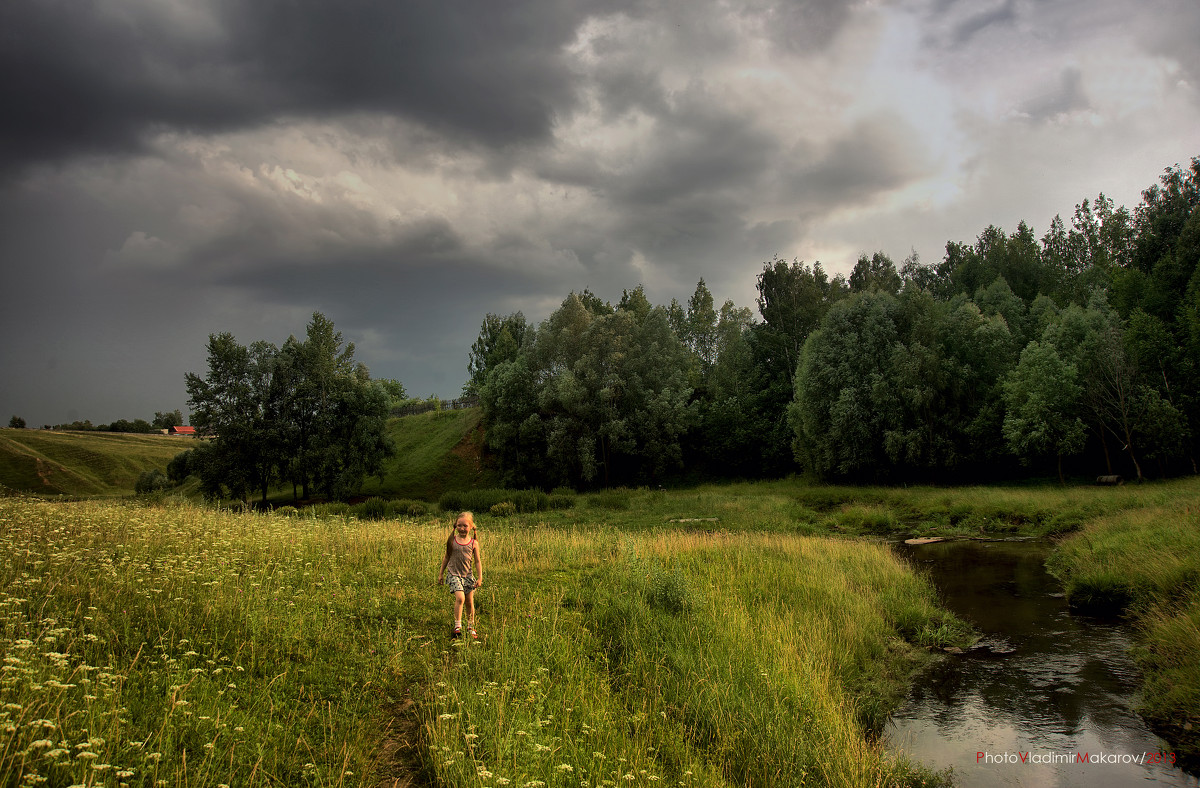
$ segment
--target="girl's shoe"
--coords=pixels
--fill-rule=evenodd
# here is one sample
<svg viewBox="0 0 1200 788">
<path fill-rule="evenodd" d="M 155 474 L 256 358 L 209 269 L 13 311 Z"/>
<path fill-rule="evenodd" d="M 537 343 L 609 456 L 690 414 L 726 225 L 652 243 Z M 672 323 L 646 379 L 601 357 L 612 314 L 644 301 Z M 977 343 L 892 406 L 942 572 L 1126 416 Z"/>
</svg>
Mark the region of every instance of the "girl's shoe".
<svg viewBox="0 0 1200 788">
<path fill-rule="evenodd" d="M 455 626 L 452 633 L 452 638 L 459 638 L 461 635 L 461 627 Z"/>
<path fill-rule="evenodd" d="M 473 639 L 478 639 L 479 636 L 474 628 L 470 628 L 469 631 L 470 637 Z"/>
</svg>

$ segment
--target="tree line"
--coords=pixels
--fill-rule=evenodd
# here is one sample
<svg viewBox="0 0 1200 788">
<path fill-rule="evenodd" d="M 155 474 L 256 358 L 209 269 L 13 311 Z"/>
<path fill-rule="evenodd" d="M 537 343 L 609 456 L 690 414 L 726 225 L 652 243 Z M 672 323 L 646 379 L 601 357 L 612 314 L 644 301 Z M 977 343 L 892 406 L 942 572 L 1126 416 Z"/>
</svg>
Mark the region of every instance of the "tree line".
<svg viewBox="0 0 1200 788">
<path fill-rule="evenodd" d="M 702 279 L 687 304 L 651 305 L 640 285 L 612 305 L 586 290 L 570 293 L 550 317 L 535 327 L 520 313 L 486 316 L 469 354 L 466 393 L 480 396 L 488 442 L 508 485 L 577 487 L 652 483 L 683 474 L 760 477 L 801 471 L 823 479 L 852 481 L 963 480 L 1032 473 L 1122 474 L 1137 478 L 1195 471 L 1200 398 L 1200 158 L 1165 171 L 1132 212 L 1103 196 L 1079 203 L 1068 223 L 1058 216 L 1040 239 L 1024 221 L 1011 234 L 990 225 L 971 243 L 949 242 L 942 261 L 927 265 L 913 255 L 898 265 L 884 252 L 861 256 L 849 277 L 827 275 L 821 265 L 773 258 L 756 277 L 758 315 L 727 300 L 719 309 Z"/>
<path fill-rule="evenodd" d="M 394 447 L 384 430 L 393 403 L 405 401 L 404 387 L 394 379 L 372 380 L 366 366 L 354 360 L 354 343 L 343 345 L 342 335 L 324 315 L 315 312 L 302 341 L 292 336 L 280 347 L 262 340 L 243 346 L 228 332 L 208 337 L 208 371 L 204 377 L 191 372 L 185 376 L 193 424 L 205 441 L 175 457 L 168 466 L 168 477 L 177 483 L 192 474 L 198 477 L 205 495 L 245 499 L 254 491 L 265 501 L 272 485 L 292 484 L 294 497 L 308 498 L 313 493 L 340 500 L 357 492 L 366 477 L 380 472 L 384 460 L 394 454 Z"/>
<path fill-rule="evenodd" d="M 99 431 L 148 434 L 160 432 L 185 423 L 182 413 L 178 408 L 172 411 L 156 412 L 152 420 L 137 418 L 132 420 L 118 419 L 109 424 L 93 425 L 90 420 L 80 420 L 54 425 L 44 424 L 42 429 L 49 430 Z M 26 428 L 26 420 L 14 414 L 9 421 L 9 428 Z"/>
</svg>

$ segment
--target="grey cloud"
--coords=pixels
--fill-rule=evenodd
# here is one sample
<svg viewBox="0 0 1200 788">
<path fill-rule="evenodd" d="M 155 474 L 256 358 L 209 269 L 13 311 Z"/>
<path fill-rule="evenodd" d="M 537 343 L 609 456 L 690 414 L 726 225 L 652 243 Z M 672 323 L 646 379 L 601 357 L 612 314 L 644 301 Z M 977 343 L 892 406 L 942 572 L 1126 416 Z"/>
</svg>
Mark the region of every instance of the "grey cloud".
<svg viewBox="0 0 1200 788">
<path fill-rule="evenodd" d="M 1017 17 L 1016 0 L 1007 0 L 995 8 L 983 11 L 973 15 L 955 25 L 952 34 L 952 40 L 955 45 L 962 46 L 968 44 L 977 34 L 994 25 L 1004 25 L 1013 23 Z"/>
<path fill-rule="evenodd" d="M 1162 0 L 1153 7 L 1159 12 L 1137 20 L 1144 30 L 1140 37 L 1147 51 L 1174 59 L 1181 67 L 1185 78 L 1190 84 L 1191 94 L 1196 100 L 1200 100 L 1200 46 L 1196 46 L 1200 38 L 1200 4 L 1190 0 Z"/>
<path fill-rule="evenodd" d="M 841 207 L 870 202 L 880 195 L 900 187 L 925 173 L 927 154 L 915 130 L 900 117 L 892 114 L 883 114 L 858 123 L 806 164 L 798 164 L 785 178 L 787 188 L 797 206 L 798 213 L 805 215 L 829 212 Z"/>
<path fill-rule="evenodd" d="M 557 112 L 574 100 L 569 78 L 559 52 L 588 11 L 581 4 L 553 2 L 536 7 L 489 2 L 456 3 L 361 0 L 332 4 L 320 0 L 196 3 L 191 19 L 173 19 L 155 5 L 70 3 L 63 0 L 15 0 L 0 13 L 0 102 L 23 110 L 9 116 L 0 132 L 1 166 L 9 170 L 30 159 L 49 160 L 78 153 L 140 151 L 147 133 L 164 127 L 206 132 L 251 126 L 284 116 L 320 117 L 350 112 L 394 113 L 417 120 L 443 133 L 500 146 L 545 138 Z"/>
<path fill-rule="evenodd" d="M 1063 70 L 1059 77 L 1058 83 L 1049 88 L 1043 93 L 1027 102 L 1020 108 L 1021 112 L 1036 122 L 1054 118 L 1075 111 L 1089 108 L 1090 103 L 1084 88 L 1082 71 L 1072 67 Z"/>
</svg>

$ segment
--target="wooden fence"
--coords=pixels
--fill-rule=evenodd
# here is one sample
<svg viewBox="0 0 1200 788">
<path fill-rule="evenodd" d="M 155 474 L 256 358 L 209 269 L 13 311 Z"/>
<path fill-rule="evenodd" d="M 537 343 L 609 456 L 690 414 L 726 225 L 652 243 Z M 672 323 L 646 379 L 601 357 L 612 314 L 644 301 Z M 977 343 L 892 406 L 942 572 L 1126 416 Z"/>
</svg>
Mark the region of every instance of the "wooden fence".
<svg viewBox="0 0 1200 788">
<path fill-rule="evenodd" d="M 403 416 L 414 415 L 436 410 L 454 410 L 479 406 L 479 399 L 476 395 L 447 401 L 434 399 L 393 407 L 390 412 L 392 416 Z"/>
</svg>

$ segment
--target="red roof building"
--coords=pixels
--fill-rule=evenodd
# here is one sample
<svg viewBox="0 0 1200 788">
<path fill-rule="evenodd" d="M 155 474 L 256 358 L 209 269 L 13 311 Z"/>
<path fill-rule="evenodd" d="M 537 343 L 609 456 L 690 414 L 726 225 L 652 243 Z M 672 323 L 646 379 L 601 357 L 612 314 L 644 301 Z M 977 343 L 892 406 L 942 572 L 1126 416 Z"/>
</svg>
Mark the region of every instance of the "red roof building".
<svg viewBox="0 0 1200 788">
<path fill-rule="evenodd" d="M 169 429 L 168 434 L 173 435 L 189 435 L 193 436 L 197 433 L 195 427 L 191 426 L 174 426 Z"/>
</svg>

